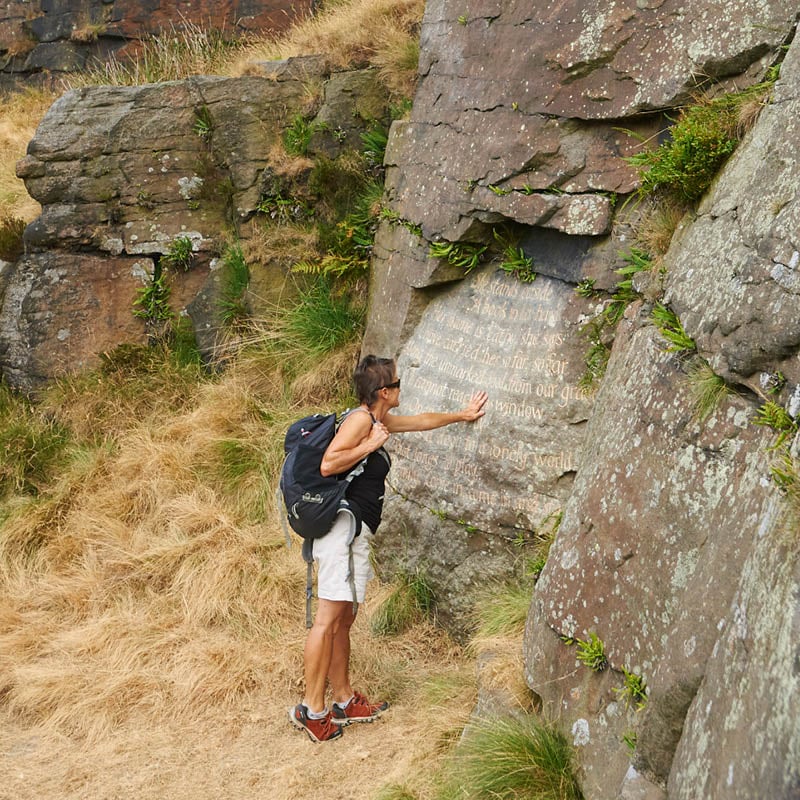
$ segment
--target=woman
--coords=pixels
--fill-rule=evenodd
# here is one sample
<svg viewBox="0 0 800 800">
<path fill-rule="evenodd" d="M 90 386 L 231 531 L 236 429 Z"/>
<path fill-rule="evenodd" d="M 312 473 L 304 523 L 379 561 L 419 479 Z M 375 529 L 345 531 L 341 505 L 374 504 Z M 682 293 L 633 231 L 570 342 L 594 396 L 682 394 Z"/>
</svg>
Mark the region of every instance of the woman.
<svg viewBox="0 0 800 800">
<path fill-rule="evenodd" d="M 339 514 L 329 533 L 314 542 L 314 558 L 318 565 L 318 608 L 313 625 L 308 634 L 304 650 L 305 696 L 302 702 L 290 710 L 290 720 L 297 727 L 305 730 L 314 742 L 336 739 L 351 722 L 370 722 L 388 708 L 388 703 L 373 703 L 352 688 L 349 675 L 350 633 L 357 607 L 352 599 L 363 602 L 366 584 L 371 575 L 369 559 L 369 541 L 381 521 L 385 481 L 391 463 L 383 447 L 391 434 L 434 429 L 457 422 L 474 422 L 484 415 L 487 392 L 476 392 L 465 409 L 452 413 L 426 413 L 404 416 L 389 413 L 399 405 L 400 383 L 394 360 L 367 355 L 354 371 L 354 382 L 360 406 L 347 414 L 323 457 L 320 470 L 323 476 L 345 473 L 365 459 L 364 471 L 352 480 L 345 496 L 361 524 L 361 534 L 351 541 L 350 515 Z M 325 703 L 326 682 L 330 683 L 333 700 L 330 710 Z M 355 590 L 350 578 L 350 563 Z"/>
</svg>

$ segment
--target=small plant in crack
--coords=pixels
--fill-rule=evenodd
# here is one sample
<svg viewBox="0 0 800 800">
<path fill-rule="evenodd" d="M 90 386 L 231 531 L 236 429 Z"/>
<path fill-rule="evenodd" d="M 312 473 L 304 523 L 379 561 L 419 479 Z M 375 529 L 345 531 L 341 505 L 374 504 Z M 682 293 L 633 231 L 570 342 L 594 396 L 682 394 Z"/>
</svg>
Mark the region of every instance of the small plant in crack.
<svg viewBox="0 0 800 800">
<path fill-rule="evenodd" d="M 187 236 L 179 236 L 170 243 L 166 253 L 161 258 L 161 263 L 163 267 L 188 271 L 191 267 L 194 256 L 192 240 Z"/>
<path fill-rule="evenodd" d="M 623 669 L 624 685 L 620 688 L 615 688 L 614 691 L 622 702 L 629 708 L 633 705 L 637 711 L 644 709 L 647 699 L 647 693 L 646 686 L 642 677 L 636 673 L 628 671 L 624 666 Z"/>
<path fill-rule="evenodd" d="M 721 376 L 717 375 L 707 361 L 697 356 L 690 364 L 687 370 L 686 377 L 693 403 L 693 416 L 697 421 L 702 422 L 715 411 L 726 397 L 734 393 L 732 389 Z"/>
<path fill-rule="evenodd" d="M 574 290 L 576 294 L 583 298 L 590 299 L 597 298 L 600 294 L 599 290 L 595 289 L 595 279 L 591 278 L 585 278 L 577 283 Z"/>
<path fill-rule="evenodd" d="M 160 264 L 156 264 L 151 282 L 138 290 L 138 295 L 135 301 L 133 315 L 151 324 L 162 323 L 172 318 L 173 314 L 169 304 L 171 290 L 167 283 L 165 271 L 161 268 Z"/>
<path fill-rule="evenodd" d="M 578 661 L 594 671 L 602 671 L 608 666 L 608 662 L 604 652 L 604 644 L 594 632 L 590 632 L 588 640 L 576 639 Z"/>
<path fill-rule="evenodd" d="M 666 351 L 671 352 L 694 352 L 696 348 L 696 343 L 686 332 L 676 313 L 667 306 L 661 303 L 657 303 L 651 313 L 651 317 L 660 333 L 670 344 Z"/>
<path fill-rule="evenodd" d="M 793 437 L 798 429 L 798 424 L 781 405 L 772 400 L 768 400 L 758 410 L 752 424 L 768 427 L 777 432 L 778 436 L 775 442 L 770 449 L 776 449 L 782 446 L 787 439 Z"/>
<path fill-rule="evenodd" d="M 195 117 L 193 127 L 193 132 L 205 141 L 208 141 L 213 131 L 213 125 L 210 112 L 207 106 L 204 105 L 195 111 Z"/>
<path fill-rule="evenodd" d="M 477 267 L 489 245 L 482 245 L 466 242 L 450 242 L 442 240 L 430 243 L 429 257 L 445 260 L 452 265 L 463 268 L 467 274 Z"/>
<path fill-rule="evenodd" d="M 520 247 L 509 246 L 504 249 L 503 254 L 503 259 L 500 265 L 500 269 L 516 278 L 523 283 L 531 283 L 536 279 L 537 274 L 534 270 L 534 266 L 533 259 L 525 255 L 524 250 Z"/>
</svg>

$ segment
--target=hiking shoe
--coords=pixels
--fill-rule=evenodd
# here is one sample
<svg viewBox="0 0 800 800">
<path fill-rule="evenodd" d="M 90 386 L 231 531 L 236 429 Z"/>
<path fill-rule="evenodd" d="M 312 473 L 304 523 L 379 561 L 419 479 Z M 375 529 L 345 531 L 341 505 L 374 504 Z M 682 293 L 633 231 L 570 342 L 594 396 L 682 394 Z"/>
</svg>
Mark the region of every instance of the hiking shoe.
<svg viewBox="0 0 800 800">
<path fill-rule="evenodd" d="M 289 719 L 294 726 L 306 732 L 313 741 L 320 742 L 331 740 L 340 737 L 343 732 L 338 725 L 333 724 L 330 711 L 323 719 L 313 719 L 308 716 L 308 709 L 303 704 L 299 704 L 289 710 Z"/>
<path fill-rule="evenodd" d="M 389 702 L 371 703 L 362 693 L 356 692 L 346 707 L 342 708 L 335 703 L 332 704 L 331 717 L 331 722 L 339 726 L 346 726 L 353 722 L 371 722 L 389 708 Z"/>
</svg>

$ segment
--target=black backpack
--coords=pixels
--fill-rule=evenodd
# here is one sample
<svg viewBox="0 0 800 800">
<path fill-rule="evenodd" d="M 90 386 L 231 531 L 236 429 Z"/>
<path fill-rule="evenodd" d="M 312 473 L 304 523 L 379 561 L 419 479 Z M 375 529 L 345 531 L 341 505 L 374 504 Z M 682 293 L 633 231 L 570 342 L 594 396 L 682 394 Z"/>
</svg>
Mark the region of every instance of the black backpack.
<svg viewBox="0 0 800 800">
<path fill-rule="evenodd" d="M 286 522 L 303 538 L 302 554 L 307 566 L 306 589 L 306 628 L 312 627 L 311 608 L 313 573 L 313 541 L 328 533 L 338 513 L 345 510 L 350 515 L 351 533 L 350 540 L 360 533 L 361 521 L 349 506 L 345 494 L 352 480 L 363 472 L 366 459 L 358 463 L 344 476 L 322 476 L 320 470 L 321 461 L 340 424 L 354 410 L 345 412 L 338 420 L 336 414 L 316 414 L 300 419 L 290 426 L 285 436 L 284 447 L 286 455 L 280 474 L 279 489 L 285 508 L 284 527 L 288 546 L 292 546 Z M 357 610 L 356 590 L 353 575 L 352 548 L 350 554 L 349 579 L 353 595 L 354 615 Z"/>
<path fill-rule="evenodd" d="M 279 486 L 285 507 L 287 520 L 292 529 L 304 539 L 311 540 L 322 537 L 329 531 L 339 511 L 349 507 L 344 496 L 351 481 L 364 470 L 365 460 L 356 465 L 344 476 L 322 476 L 320 472 L 321 461 L 341 422 L 349 411 L 338 422 L 336 414 L 315 414 L 296 421 L 289 428 L 285 437 L 284 448 L 286 456 L 281 472 Z"/>
</svg>

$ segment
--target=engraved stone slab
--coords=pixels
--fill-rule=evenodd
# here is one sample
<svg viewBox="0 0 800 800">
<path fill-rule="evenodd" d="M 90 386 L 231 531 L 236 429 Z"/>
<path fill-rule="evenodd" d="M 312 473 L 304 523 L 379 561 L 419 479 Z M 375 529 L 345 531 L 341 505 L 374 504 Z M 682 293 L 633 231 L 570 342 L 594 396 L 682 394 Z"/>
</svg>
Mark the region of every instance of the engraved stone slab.
<svg viewBox="0 0 800 800">
<path fill-rule="evenodd" d="M 411 414 L 432 410 L 459 410 L 467 404 L 473 392 L 483 388 L 491 394 L 485 417 L 475 425 L 456 424 L 428 432 L 393 435 L 387 446 L 393 458 L 385 517 L 376 542 L 382 557 L 411 569 L 419 560 L 436 588 L 440 611 L 458 616 L 468 603 L 468 594 L 491 575 L 507 574 L 515 555 L 508 550 L 562 507 L 581 456 L 585 425 L 592 403 L 576 386 L 582 369 L 582 343 L 576 343 L 571 329 L 580 312 L 571 285 L 541 275 L 529 285 L 489 266 L 481 272 L 437 291 L 397 360 L 403 386 L 399 414 Z"/>
<path fill-rule="evenodd" d="M 587 418 L 591 403 L 576 387 L 581 362 L 571 359 L 563 317 L 573 293 L 570 286 L 541 276 L 528 286 L 501 272 L 486 270 L 432 302 L 397 363 L 404 380 L 401 413 L 415 413 L 436 408 L 460 409 L 468 402 L 472 392 L 483 387 L 492 394 L 485 418 L 474 427 L 459 425 L 411 436 L 393 438 L 391 444 L 396 460 L 392 478 L 398 490 L 433 508 L 443 508 L 490 532 L 516 527 L 533 528 L 560 506 L 559 486 L 570 486 L 583 438 L 581 423 Z"/>
</svg>

